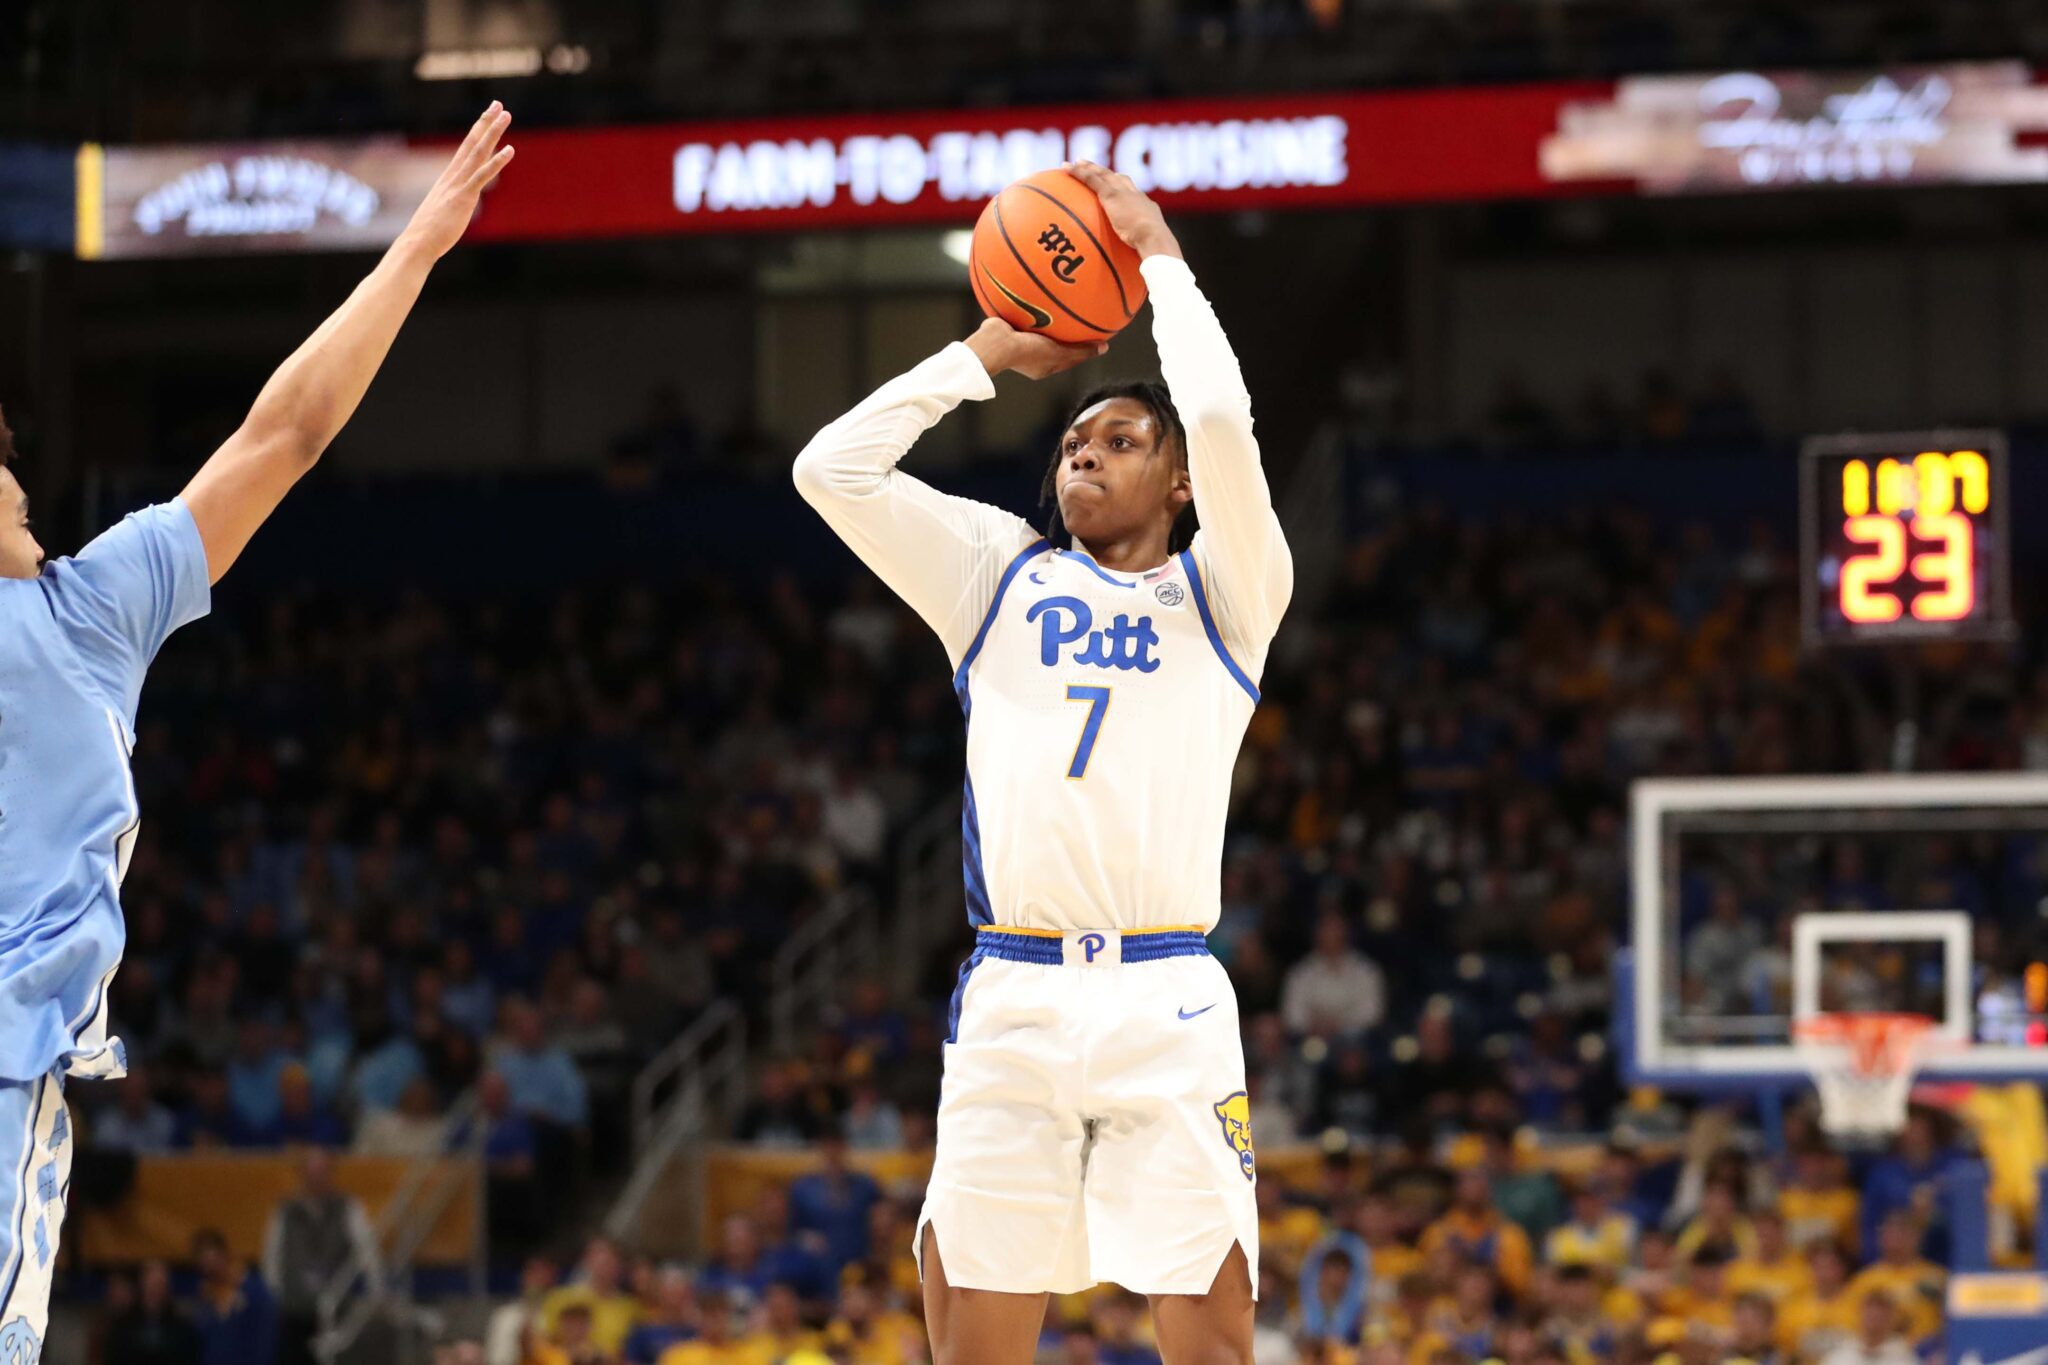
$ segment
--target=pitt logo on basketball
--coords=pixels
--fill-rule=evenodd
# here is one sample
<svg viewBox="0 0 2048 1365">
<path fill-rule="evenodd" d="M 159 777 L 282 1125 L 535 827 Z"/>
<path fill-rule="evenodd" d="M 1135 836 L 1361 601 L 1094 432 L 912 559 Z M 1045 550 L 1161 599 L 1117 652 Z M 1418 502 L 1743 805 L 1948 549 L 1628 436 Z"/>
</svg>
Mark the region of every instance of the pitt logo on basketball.
<svg viewBox="0 0 2048 1365">
<path fill-rule="evenodd" d="M 1062 283 L 1071 284 L 1076 271 L 1086 262 L 1086 258 L 1078 253 L 1072 240 L 1055 224 L 1049 224 L 1037 240 L 1042 248 L 1053 256 L 1051 267 L 1055 275 Z"/>
<path fill-rule="evenodd" d="M 1078 598 L 1060 595 L 1036 602 L 1026 613 L 1027 623 L 1044 619 L 1041 628 L 1041 663 L 1048 668 L 1059 665 L 1062 648 L 1085 637 L 1087 643 L 1071 657 L 1073 663 L 1120 670 L 1155 671 L 1161 664 L 1150 652 L 1161 641 L 1149 616 L 1140 617 L 1134 625 L 1128 615 L 1118 614 L 1107 628 L 1096 630 L 1090 605 Z"/>
<path fill-rule="evenodd" d="M 1221 1123 L 1225 1140 L 1236 1153 L 1241 1169 L 1247 1180 L 1255 1179 L 1255 1157 L 1249 1120 L 1248 1092 L 1241 1091 L 1231 1094 L 1211 1107 Z"/>
</svg>

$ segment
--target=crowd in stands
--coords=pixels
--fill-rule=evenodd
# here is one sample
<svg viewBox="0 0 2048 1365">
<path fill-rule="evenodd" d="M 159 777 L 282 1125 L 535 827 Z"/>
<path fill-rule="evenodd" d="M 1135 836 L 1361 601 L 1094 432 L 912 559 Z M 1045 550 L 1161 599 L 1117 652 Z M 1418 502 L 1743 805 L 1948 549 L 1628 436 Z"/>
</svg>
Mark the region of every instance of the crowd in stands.
<svg viewBox="0 0 2048 1365">
<path fill-rule="evenodd" d="M 1783 1161 L 1757 1160 L 1727 1145 L 1718 1115 L 1697 1124 L 1684 1161 L 1648 1162 L 1628 1143 L 1611 1143 L 1594 1167 L 1557 1179 L 1502 1126 L 1467 1135 L 1443 1148 L 1407 1145 L 1376 1165 L 1362 1185 L 1340 1162 L 1320 1200 L 1262 1188 L 1262 1239 L 1276 1300 L 1298 1281 L 1295 1315 L 1269 1310 L 1275 1332 L 1334 1343 L 1302 1358 L 1382 1362 L 1505 1361 L 1831 1362 L 1919 1358 L 1909 1347 L 1936 1334 L 1944 1271 L 1927 1257 L 1945 1238 L 1934 1189 L 1953 1155 L 1934 1116 L 1922 1113 L 1894 1149 L 1856 1171 L 1805 1126 Z"/>
<path fill-rule="evenodd" d="M 1711 372 L 1696 393 L 1687 394 L 1667 371 L 1646 371 L 1632 394 L 1620 395 L 1605 380 L 1588 384 L 1575 403 L 1563 408 L 1539 398 L 1523 376 L 1513 373 L 1504 378 L 1486 409 L 1482 425 L 1475 434 L 1482 449 L 1524 456 L 1562 450 L 1608 452 L 1672 451 L 1693 448 L 1723 452 L 1755 445 L 1766 436 L 1764 421 L 1732 372 L 1724 367 Z"/>
<path fill-rule="evenodd" d="M 575 82 L 528 81 L 519 106 L 538 126 L 883 107 L 999 106 L 1064 100 L 1368 85 L 1494 82 L 1655 72 L 1864 66 L 1986 57 L 2039 61 L 2048 47 L 2037 13 L 2021 0 L 1855 0 L 1821 8 L 1778 0 L 1107 0 L 1064 11 L 940 0 L 814 0 L 765 10 L 747 0 L 706 0 L 681 8 L 642 0 L 601 6 L 568 31 L 536 13 L 528 42 L 569 44 L 592 60 Z M 193 34 L 144 26 L 103 36 L 115 59 L 94 134 L 112 136 L 148 111 L 155 127 L 188 139 L 457 127 L 468 89 L 389 79 L 420 57 L 418 25 L 352 11 L 346 48 L 302 42 L 282 47 L 263 7 L 245 6 L 237 17 L 246 31 L 196 47 Z M 67 113 L 94 87 L 60 61 L 46 59 L 34 82 L 40 104 Z M 67 52 L 65 25 L 23 23 L 21 40 Z M 231 80 L 196 86 L 191 74 L 202 53 Z M 475 44 L 517 41 L 502 15 Z M 461 44 L 461 25 L 443 40 Z"/>
<path fill-rule="evenodd" d="M 1913 1365 L 1940 1334 L 1948 1232 L 1938 1190 L 1960 1151 L 1939 1112 L 1920 1110 L 1888 1151 L 1851 1160 L 1832 1149 L 1803 1115 L 1782 1158 L 1751 1153 L 1718 1111 L 1701 1116 L 1678 1149 L 1650 1152 L 1618 1139 L 1567 1174 L 1505 1124 L 1432 1140 L 1426 1127 L 1370 1159 L 1333 1151 L 1306 1186 L 1260 1179 L 1259 1365 Z M 763 1191 L 750 1211 L 726 1217 L 715 1244 L 698 1263 L 658 1263 L 598 1236 L 567 1266 L 542 1253 L 525 1260 L 517 1295 L 496 1310 L 480 1340 L 448 1349 L 448 1360 L 502 1365 L 919 1365 L 928 1360 L 911 1238 L 916 1191 L 884 1188 L 850 1162 L 842 1137 L 827 1136 L 815 1172 Z M 160 1263 L 119 1284 L 106 1313 L 100 1358 L 110 1365 L 268 1365 L 310 1358 L 276 1345 L 305 1341 L 300 1264 L 363 1255 L 352 1212 L 307 1174 L 307 1189 L 275 1214 L 262 1268 L 233 1265 L 211 1233 L 201 1237 L 197 1295 L 181 1303 Z M 1050 1303 L 1041 1358 L 1067 1365 L 1159 1365 L 1142 1300 L 1112 1285 Z"/>
<path fill-rule="evenodd" d="M 1882 63 L 1908 51 L 1923 60 L 2023 47 L 2039 38 L 2031 16 L 1997 0 L 1945 10 L 1888 0 L 1839 6 L 1821 15 L 1810 7 L 1767 0 L 1716 0 L 1678 5 L 1657 0 L 1586 0 L 1568 5 L 1519 0 L 1184 0 L 1178 7 L 1183 31 L 1215 46 L 1269 56 L 1321 43 L 1323 60 L 1370 78 L 1484 83 L 1565 75 L 1610 75 L 1824 64 L 1843 66 Z"/>
<path fill-rule="evenodd" d="M 205 1227 L 193 1236 L 188 1265 L 175 1268 L 159 1259 L 112 1278 L 90 1347 L 95 1365 L 314 1365 L 321 1298 L 341 1278 L 375 1276 L 381 1253 L 367 1212 L 359 1200 L 336 1187 L 331 1154 L 311 1145 L 300 1153 L 300 1187 L 269 1211 L 260 1258 L 252 1264 L 236 1260 L 221 1232 Z"/>
<path fill-rule="evenodd" d="M 890 830 L 958 780 L 959 723 L 936 650 L 895 648 L 902 622 L 868 583 L 821 607 L 786 578 L 750 594 L 714 581 L 666 596 L 635 589 L 602 605 L 568 595 L 539 613 L 507 603 L 278 601 L 261 617 L 225 616 L 172 642 L 154 673 L 134 770 L 144 819 L 125 886 L 130 938 L 112 999 L 132 1068 L 125 1082 L 77 1092 L 90 1145 L 125 1154 L 303 1144 L 401 1156 L 481 1141 L 492 1165 L 495 1227 L 517 1241 L 543 1232 L 540 1190 L 569 1190 L 591 1153 L 623 1150 L 624 1098 L 635 1071 L 714 997 L 760 999 L 768 961 L 789 930 L 834 895 L 883 891 Z"/>
</svg>

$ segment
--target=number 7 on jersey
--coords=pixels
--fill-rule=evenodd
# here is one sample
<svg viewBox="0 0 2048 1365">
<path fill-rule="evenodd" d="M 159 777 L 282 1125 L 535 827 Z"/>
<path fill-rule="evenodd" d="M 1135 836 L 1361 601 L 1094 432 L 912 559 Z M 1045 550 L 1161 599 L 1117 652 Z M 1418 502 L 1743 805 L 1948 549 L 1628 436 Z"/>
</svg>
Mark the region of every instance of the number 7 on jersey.
<svg viewBox="0 0 2048 1365">
<path fill-rule="evenodd" d="M 1090 705 L 1067 775 L 1070 780 L 1083 779 L 1105 715 L 1109 705 L 1112 689 L 1105 686 L 1067 685 L 1066 698 L 1069 702 L 1086 700 Z"/>
</svg>

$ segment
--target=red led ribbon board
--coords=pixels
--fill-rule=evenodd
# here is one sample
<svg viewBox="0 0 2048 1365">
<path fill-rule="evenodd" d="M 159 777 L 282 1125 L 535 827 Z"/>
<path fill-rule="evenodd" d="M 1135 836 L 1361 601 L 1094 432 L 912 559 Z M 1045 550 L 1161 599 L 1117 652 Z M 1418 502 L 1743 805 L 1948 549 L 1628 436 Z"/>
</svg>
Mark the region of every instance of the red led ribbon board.
<svg viewBox="0 0 2048 1365">
<path fill-rule="evenodd" d="M 1072 159 L 1095 160 L 1131 175 L 1170 210 L 1275 209 L 1586 193 L 1591 186 L 1552 184 L 1542 174 L 1537 151 L 1567 102 L 1601 97 L 1609 86 L 1583 83 L 1488 90 L 1185 101 L 516 133 L 516 169 L 488 196 L 472 236 L 486 241 L 971 222 L 992 193 L 1022 175 Z"/>
<path fill-rule="evenodd" d="M 1266 210 L 1616 194 L 1711 194 L 1884 185 L 2048 182 L 2048 92 L 2022 63 L 1998 62 L 1855 73 L 1749 72 L 1435 91 L 1349 92 L 559 130 L 513 129 L 518 161 L 483 201 L 473 239 L 515 241 L 968 223 L 1004 184 L 1068 160 L 1089 159 L 1130 175 L 1171 212 Z M 430 184 L 452 143 L 375 140 L 86 149 L 79 154 L 77 254 L 85 257 L 354 249 L 387 242 Z"/>
</svg>

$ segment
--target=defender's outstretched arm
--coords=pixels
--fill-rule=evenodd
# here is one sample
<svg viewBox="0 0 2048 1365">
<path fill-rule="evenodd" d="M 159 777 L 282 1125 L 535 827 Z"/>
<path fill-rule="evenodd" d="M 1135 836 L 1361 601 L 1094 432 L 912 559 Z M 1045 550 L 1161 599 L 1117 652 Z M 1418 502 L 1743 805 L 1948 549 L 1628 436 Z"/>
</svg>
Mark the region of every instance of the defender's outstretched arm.
<svg viewBox="0 0 2048 1365">
<path fill-rule="evenodd" d="M 356 409 L 420 293 L 431 267 L 462 237 L 482 192 L 513 158 L 513 148 L 498 145 L 512 118 L 496 101 L 480 117 L 399 238 L 354 292 L 269 379 L 240 428 L 217 450 L 182 492 L 204 545 L 210 581 L 218 582 L 296 482 L 308 472 Z"/>
</svg>

